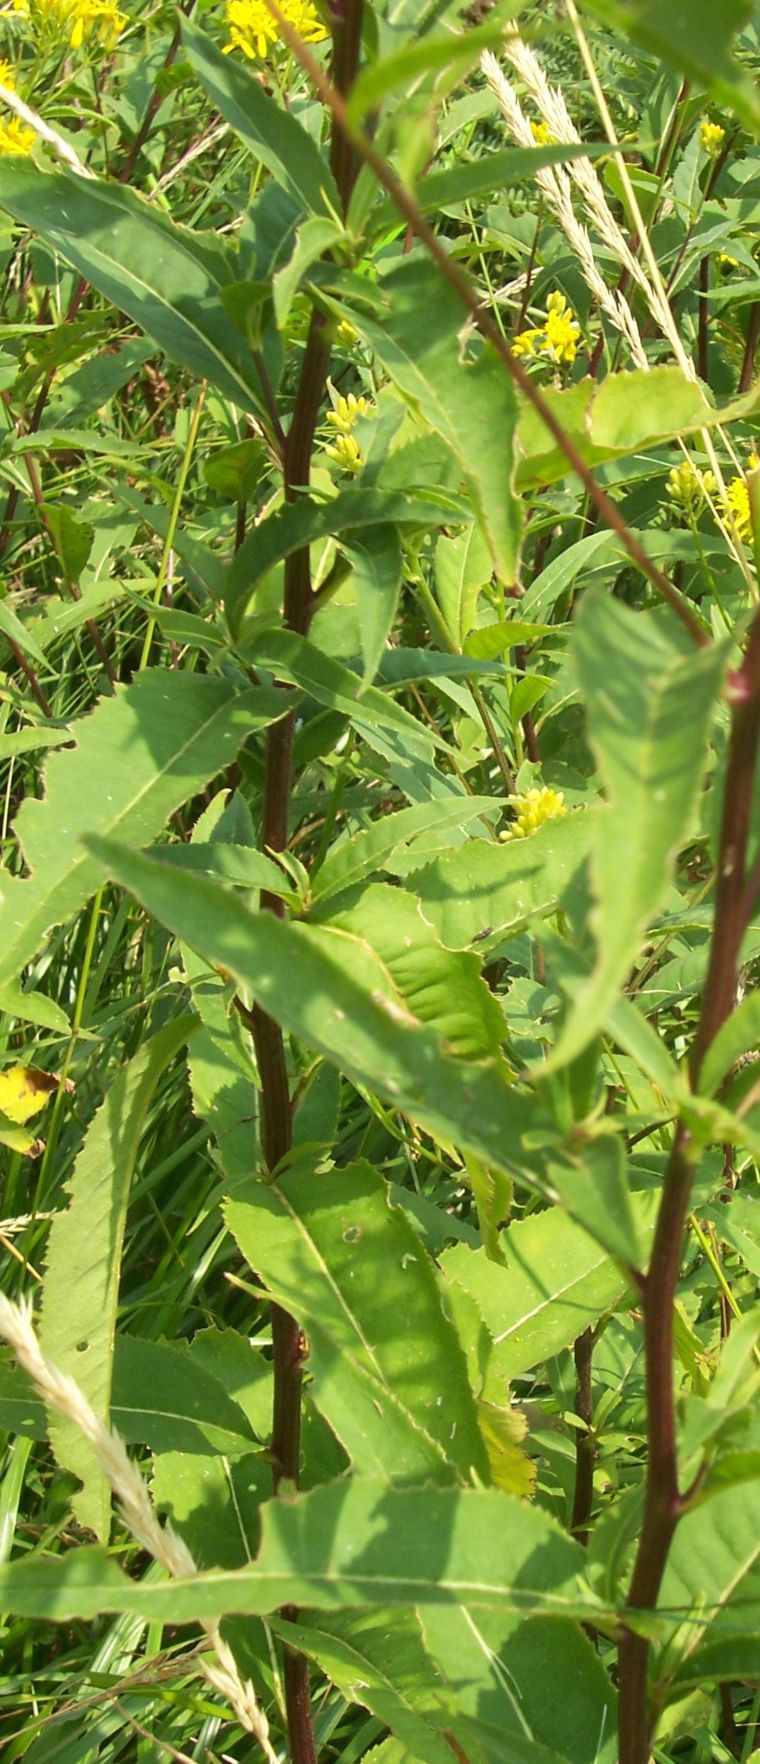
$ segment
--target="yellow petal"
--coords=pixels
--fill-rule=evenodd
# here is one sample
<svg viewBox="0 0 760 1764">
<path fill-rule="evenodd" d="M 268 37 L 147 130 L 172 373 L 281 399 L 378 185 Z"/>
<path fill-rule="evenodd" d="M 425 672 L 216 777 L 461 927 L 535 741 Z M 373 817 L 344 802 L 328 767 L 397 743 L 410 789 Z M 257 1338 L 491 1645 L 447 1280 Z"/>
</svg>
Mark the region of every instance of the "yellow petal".
<svg viewBox="0 0 760 1764">
<path fill-rule="evenodd" d="M 9 1120 L 19 1125 L 24 1123 L 43 1108 L 60 1083 L 58 1076 L 36 1068 L 12 1067 L 0 1073 L 0 1112 Z"/>
</svg>

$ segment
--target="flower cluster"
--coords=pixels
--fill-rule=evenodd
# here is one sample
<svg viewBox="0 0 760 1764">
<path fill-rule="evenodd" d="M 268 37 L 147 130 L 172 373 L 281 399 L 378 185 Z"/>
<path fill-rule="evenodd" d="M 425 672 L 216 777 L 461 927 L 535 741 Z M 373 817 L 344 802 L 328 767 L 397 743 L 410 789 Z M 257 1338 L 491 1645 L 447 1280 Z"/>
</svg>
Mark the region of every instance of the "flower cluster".
<svg viewBox="0 0 760 1764">
<path fill-rule="evenodd" d="M 110 51 L 129 22 L 126 15 L 119 10 L 115 0 L 10 0 L 10 11 L 28 22 L 36 38 L 44 43 L 57 44 L 66 43 L 76 49 L 93 42 Z"/>
<path fill-rule="evenodd" d="M 12 114 L 0 115 L 0 155 L 22 156 L 30 153 L 36 138 L 33 129 Z M 16 84 L 14 70 L 8 62 L 0 59 L 0 84 L 10 92 L 14 92 Z"/>
<path fill-rule="evenodd" d="M 718 487 L 713 472 L 697 469 L 689 458 L 685 458 L 680 465 L 671 470 L 666 481 L 666 487 L 671 501 L 690 518 L 695 518 L 701 510 L 708 496 L 714 495 Z"/>
<path fill-rule="evenodd" d="M 546 821 L 563 816 L 568 812 L 564 802 L 564 793 L 546 786 L 539 788 L 532 788 L 525 792 L 510 799 L 514 809 L 515 819 L 503 836 L 504 840 L 510 840 L 527 837 L 534 832 Z"/>
<path fill-rule="evenodd" d="M 362 469 L 364 457 L 353 430 L 358 419 L 370 413 L 370 405 L 367 398 L 350 393 L 346 396 L 332 395 L 333 407 L 326 417 L 334 433 L 334 442 L 325 449 L 327 455 L 345 470 L 356 473 Z"/>
<path fill-rule="evenodd" d="M 575 360 L 581 331 L 566 298 L 560 291 L 555 291 L 548 298 L 544 324 L 521 331 L 513 341 L 512 348 L 515 355 L 528 359 L 543 357 L 559 365 L 571 365 Z"/>
<path fill-rule="evenodd" d="M 740 540 L 744 542 L 752 539 L 752 517 L 748 486 L 746 477 L 735 476 L 727 485 L 724 505 L 727 514 L 731 519 Z M 760 464 L 760 460 L 755 453 L 749 455 L 748 471 L 756 471 Z"/>
<path fill-rule="evenodd" d="M 225 47 L 225 54 L 238 49 L 250 60 L 264 59 L 280 39 L 279 26 L 264 0 L 227 0 L 226 15 L 229 39 Z M 305 43 L 318 43 L 329 35 L 311 0 L 279 0 L 280 11 L 287 22 Z"/>
<path fill-rule="evenodd" d="M 714 159 L 718 157 L 725 137 L 725 129 L 720 125 L 705 119 L 700 124 L 700 142 L 703 149 L 710 158 Z"/>
<path fill-rule="evenodd" d="M 550 146 L 556 144 L 557 138 L 552 133 L 546 121 L 537 122 L 531 119 L 530 124 L 530 128 L 533 139 L 537 146 Z"/>
<path fill-rule="evenodd" d="M 31 151 L 36 138 L 33 130 L 14 116 L 0 117 L 0 155 L 21 156 L 28 155 Z"/>
</svg>

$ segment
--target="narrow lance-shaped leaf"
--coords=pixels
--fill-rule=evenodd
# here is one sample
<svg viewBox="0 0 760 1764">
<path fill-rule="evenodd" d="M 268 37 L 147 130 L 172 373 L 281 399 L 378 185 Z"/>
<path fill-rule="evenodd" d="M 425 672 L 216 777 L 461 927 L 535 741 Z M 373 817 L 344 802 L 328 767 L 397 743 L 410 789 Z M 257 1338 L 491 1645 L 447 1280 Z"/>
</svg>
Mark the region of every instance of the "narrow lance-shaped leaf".
<svg viewBox="0 0 760 1764">
<path fill-rule="evenodd" d="M 468 519 L 466 508 L 451 497 L 367 487 L 361 490 L 351 487 L 324 501 L 303 495 L 294 502 L 283 504 L 263 519 L 242 544 L 228 572 L 225 594 L 225 607 L 231 631 L 237 634 L 248 603 L 258 584 L 276 564 L 297 550 L 327 537 L 392 523 L 401 526 L 445 525 L 450 519 Z"/>
<path fill-rule="evenodd" d="M 351 564 L 357 601 L 360 635 L 364 665 L 364 684 L 371 682 L 374 677 L 394 621 L 401 589 L 403 560 L 402 548 L 397 528 L 387 523 L 367 530 L 362 537 L 344 538 L 341 548 Z"/>
<path fill-rule="evenodd" d="M 66 174 L 42 172 L 27 160 L 5 158 L 0 167 L 0 206 L 36 232 L 119 310 L 127 313 L 170 358 L 208 381 L 233 402 L 254 413 L 262 413 L 259 386 L 248 343 L 229 321 L 221 299 L 221 290 L 235 280 L 235 263 L 226 249 L 181 227 L 122 185 L 101 183 Z"/>
<path fill-rule="evenodd" d="M 122 1247 L 130 1185 L 149 1106 L 162 1072 L 196 1025 L 187 1015 L 171 1023 L 149 1040 L 110 1084 L 104 1100 L 92 1120 L 73 1170 L 68 1209 L 55 1213 L 48 1241 L 40 1337 L 44 1349 L 61 1369 L 75 1377 L 98 1416 L 108 1423 Z M 51 1440 L 59 1463 L 82 1480 L 82 1492 L 73 1497 L 74 1510 L 80 1522 L 107 1543 L 110 1529 L 111 1496 L 93 1447 L 73 1420 L 51 1415 Z"/>
<path fill-rule="evenodd" d="M 87 1620 L 107 1611 L 131 1611 L 158 1622 L 185 1623 L 237 1613 L 265 1614 L 288 1604 L 330 1610 L 361 1607 L 460 1603 L 530 1613 L 536 1610 L 591 1619 L 604 1613 L 584 1579 L 584 1553 L 545 1512 L 499 1490 L 392 1489 L 384 1479 L 358 1477 L 331 1482 L 300 1496 L 268 1502 L 262 1509 L 262 1545 L 257 1559 L 244 1569 L 201 1573 L 175 1582 L 133 1581 L 120 1571 L 104 1550 L 83 1547 L 56 1558 L 34 1556 L 0 1565 L 0 1600 L 6 1612 L 54 1621 Z"/>
<path fill-rule="evenodd" d="M 555 1068 L 572 1060 L 599 1030 L 614 998 L 636 960 L 644 933 L 664 898 L 677 853 L 690 830 L 706 756 L 712 710 L 728 658 L 726 642 L 687 655 L 664 634 L 661 620 L 652 614 L 635 613 L 596 590 L 585 597 L 575 627 L 575 662 L 586 706 L 588 733 L 608 797 L 608 805 L 594 820 L 590 875 L 595 901 L 591 922 L 596 941 L 596 963 L 587 983 L 576 992 L 567 1022 L 547 1065 Z"/>
<path fill-rule="evenodd" d="M 291 112 L 268 95 L 256 73 L 220 51 L 212 39 L 183 19 L 182 30 L 183 45 L 192 69 L 202 84 L 214 106 L 236 132 L 260 163 L 265 165 L 277 182 L 305 211 L 335 220 L 340 211 L 339 197 L 328 165 L 312 137 Z"/>
<path fill-rule="evenodd" d="M 328 1058 L 357 1083 L 367 1085 L 433 1133 L 552 1196 L 558 1192 L 551 1171 L 546 1174 L 546 1147 L 553 1137 L 550 1124 L 528 1097 L 515 1091 L 497 1058 L 465 1059 L 454 1056 L 442 1035 L 415 1017 L 387 967 L 364 940 L 340 931 L 280 920 L 267 913 L 255 914 L 209 879 L 179 871 L 158 859 L 96 839 L 91 846 L 113 876 L 132 890 L 161 922 L 252 991 L 268 1014 Z M 569 1210 L 575 1210 L 571 1183 L 560 1197 Z M 584 1197 L 581 1211 L 587 1220 L 592 1212 Z M 546 1131 L 531 1141 L 538 1122 Z M 602 1220 L 600 1229 L 608 1237 L 608 1222 Z"/>
<path fill-rule="evenodd" d="M 474 1251 L 461 1244 L 444 1253 L 442 1264 L 446 1280 L 465 1289 L 474 1301 L 496 1351 L 499 1372 L 508 1381 L 536 1367 L 565 1348 L 618 1301 L 626 1289 L 626 1278 L 619 1268 L 560 1208 L 553 1208 L 512 1224 L 501 1236 L 504 1267 L 489 1259 L 484 1249 Z"/>
<path fill-rule="evenodd" d="M 517 417 L 517 400 L 512 384 L 491 345 L 478 346 L 473 354 L 462 339 L 463 317 L 460 302 L 433 265 L 415 257 L 389 273 L 381 285 L 387 302 L 382 321 L 358 311 L 351 313 L 354 322 L 401 391 L 452 450 L 468 485 L 475 515 L 489 549 L 493 569 L 508 584 L 515 579 L 521 531 L 520 506 L 513 489 L 513 441 Z"/>
<path fill-rule="evenodd" d="M 315 1661 L 349 1701 L 361 1702 L 411 1748 L 403 1756 L 425 1759 L 425 1764 L 452 1764 L 451 1732 L 456 1733 L 457 1701 L 424 1649 L 418 1612 L 382 1609 L 378 1612 L 339 1614 L 328 1617 L 306 1617 L 296 1625 L 272 1625 L 278 1633 Z M 369 1753 L 369 1764 L 376 1764 L 377 1752 Z"/>
<path fill-rule="evenodd" d="M 333 917 L 328 913 L 331 923 L 366 941 L 386 967 L 402 999 L 420 1022 L 433 1025 L 452 1051 L 467 1059 L 499 1054 L 505 1037 L 505 1021 L 501 1007 L 482 977 L 480 960 L 474 952 L 452 951 L 443 946 L 410 894 L 385 884 L 376 883 L 366 887 Z"/>
<path fill-rule="evenodd" d="M 732 38 L 747 22 L 751 10 L 747 0 L 695 0 L 689 0 L 689 5 L 663 7 L 658 0 L 589 0 L 590 7 L 607 26 L 624 34 L 677 69 L 679 73 L 706 90 L 719 104 L 728 106 L 754 134 L 760 129 L 760 107 L 755 84 L 731 53 Z"/>
<path fill-rule="evenodd" d="M 47 764 L 45 797 L 25 800 L 15 823 L 18 839 L 31 875 L 25 879 L 0 871 L 0 981 L 16 981 L 23 966 L 35 955 L 48 930 L 75 912 L 101 882 L 104 868 L 80 843 L 84 832 L 110 833 L 141 845 L 158 837 L 172 813 L 233 759 L 246 736 L 284 714 L 283 695 L 260 687 L 239 691 L 221 679 L 149 670 L 70 728 L 77 747 L 52 755 Z"/>
<path fill-rule="evenodd" d="M 450 832 L 465 827 L 481 815 L 499 813 L 501 798 L 462 796 L 454 800 L 428 802 L 387 815 L 332 846 L 325 859 L 312 878 L 312 897 L 320 902 L 349 888 L 369 875 L 383 870 L 386 860 L 425 834 L 447 845 Z"/>
<path fill-rule="evenodd" d="M 356 1164 L 318 1179 L 292 1173 L 273 1186 L 259 1184 L 227 1203 L 227 1222 L 245 1256 L 278 1301 L 302 1321 L 310 1343 L 309 1366 L 314 1376 L 313 1399 L 350 1453 L 356 1469 L 385 1474 L 389 1480 L 444 1483 L 488 1477 L 488 1465 L 462 1351 L 454 1329 L 445 1314 L 435 1269 L 404 1211 L 390 1205 L 386 1185 L 367 1164 Z"/>
<path fill-rule="evenodd" d="M 319 1050 L 357 1082 L 368 1084 L 395 1106 L 456 1142 L 502 1165 L 506 1156 L 511 1170 L 531 1164 L 520 1145 L 522 1134 L 535 1124 L 535 1109 L 509 1086 L 495 1060 L 466 1061 L 453 1057 L 434 1030 L 419 1023 L 402 1001 L 384 965 L 361 939 L 339 932 L 276 920 L 267 913 L 255 914 L 208 879 L 184 874 L 157 859 L 97 840 L 93 847 L 112 875 L 136 894 L 163 924 L 253 990 L 258 1000 L 282 1025 Z"/>
</svg>

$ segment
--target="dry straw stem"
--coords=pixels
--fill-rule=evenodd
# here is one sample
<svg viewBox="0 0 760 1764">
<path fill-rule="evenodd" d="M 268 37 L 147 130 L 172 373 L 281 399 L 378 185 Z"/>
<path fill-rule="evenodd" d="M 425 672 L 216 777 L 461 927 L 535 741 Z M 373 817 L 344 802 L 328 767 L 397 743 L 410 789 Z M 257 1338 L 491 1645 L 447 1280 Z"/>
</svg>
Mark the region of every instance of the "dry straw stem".
<svg viewBox="0 0 760 1764">
<path fill-rule="evenodd" d="M 58 1368 L 43 1354 L 32 1324 L 31 1305 L 27 1299 L 16 1305 L 0 1293 L 0 1334 L 8 1343 L 47 1406 L 75 1424 L 94 1447 L 101 1468 L 117 1500 L 122 1517 L 131 1534 L 171 1578 L 189 1578 L 199 1571 L 188 1548 L 169 1526 L 160 1523 L 140 1473 L 130 1459 L 120 1437 L 102 1422 L 73 1378 Z M 231 1706 L 242 1726 L 256 1737 L 269 1764 L 279 1764 L 269 1738 L 267 1718 L 258 1705 L 252 1685 L 241 1680 L 232 1652 L 213 1622 L 202 1623 L 216 1656 L 201 1662 L 205 1676 Z"/>
<path fill-rule="evenodd" d="M 649 366 L 637 325 L 629 304 L 622 293 L 610 289 L 598 269 L 589 233 L 579 220 L 573 207 L 571 181 L 564 166 L 543 167 L 536 174 L 536 182 L 559 222 L 580 263 L 584 277 L 597 303 L 620 333 L 625 337 L 636 365 L 645 370 Z M 485 52 L 481 65 L 511 132 L 520 145 L 532 148 L 535 143 L 529 121 L 513 88 L 493 55 Z M 550 128 L 558 140 L 562 138 L 552 122 Z"/>
<path fill-rule="evenodd" d="M 689 603 L 652 560 L 611 499 L 600 486 L 579 451 L 533 380 L 509 349 L 498 326 L 483 307 L 479 293 L 453 258 L 449 255 L 425 219 L 414 197 L 363 130 L 351 120 L 343 97 L 279 8 L 276 0 L 265 0 L 281 35 L 308 76 L 323 103 L 329 108 L 338 127 L 343 131 L 380 183 L 476 324 L 539 417 L 574 474 L 578 476 L 603 522 L 619 537 L 631 559 L 673 611 L 698 645 L 703 646 L 710 641 Z"/>
<path fill-rule="evenodd" d="M 580 262 L 582 272 L 598 304 L 628 342 L 634 362 L 644 371 L 649 367 L 635 320 L 625 296 L 608 288 L 594 260 L 593 247 L 587 231 L 578 220 L 572 205 L 572 184 L 577 188 L 589 217 L 602 240 L 643 295 L 654 321 L 668 342 L 685 377 L 696 384 L 697 372 L 681 341 L 662 278 L 623 155 L 618 160 L 624 189 L 647 264 L 648 274 L 629 245 L 611 209 L 595 167 L 585 155 L 571 162 L 567 171 L 562 167 L 546 168 L 535 176 Z M 562 92 L 550 84 L 540 60 L 515 31 L 505 35 L 504 52 L 522 81 L 555 140 L 570 147 L 583 144 L 569 113 Z M 700 436 L 722 498 L 722 509 L 707 495 L 713 517 L 726 536 L 754 599 L 758 593 L 726 495 L 726 486 L 710 432 L 703 429 Z M 532 131 L 513 89 L 493 55 L 485 53 L 480 62 L 511 132 L 522 145 L 533 145 Z M 617 149 L 620 145 L 596 70 L 572 0 L 564 0 L 609 142 Z M 721 432 L 738 472 L 743 470 L 726 435 Z M 683 457 L 689 457 L 687 446 L 679 442 Z"/>
<path fill-rule="evenodd" d="M 72 146 L 19 97 L 17 93 L 0 83 L 0 103 L 5 105 L 43 140 L 74 173 L 83 178 L 96 182 L 96 176 L 79 158 Z"/>
<path fill-rule="evenodd" d="M 670 305 L 658 262 L 641 211 L 625 159 L 621 152 L 617 161 L 629 211 L 633 218 L 651 279 L 650 308 L 661 327 L 685 376 L 695 383 L 699 380 L 693 362 L 684 349 Z M 727 499 L 725 481 L 710 431 L 706 429 L 700 432 L 700 437 L 720 491 L 724 510 L 723 515 L 712 505 L 716 519 L 728 538 L 753 599 L 758 599 L 758 590 L 747 560 L 746 552 Z M 574 0 L 565 0 L 565 5 L 608 140 L 614 148 L 620 147 L 609 108 L 593 60 L 588 42 L 580 22 Z M 743 468 L 733 449 L 730 438 L 720 429 L 721 439 L 729 452 L 737 471 L 742 472 Z"/>
</svg>

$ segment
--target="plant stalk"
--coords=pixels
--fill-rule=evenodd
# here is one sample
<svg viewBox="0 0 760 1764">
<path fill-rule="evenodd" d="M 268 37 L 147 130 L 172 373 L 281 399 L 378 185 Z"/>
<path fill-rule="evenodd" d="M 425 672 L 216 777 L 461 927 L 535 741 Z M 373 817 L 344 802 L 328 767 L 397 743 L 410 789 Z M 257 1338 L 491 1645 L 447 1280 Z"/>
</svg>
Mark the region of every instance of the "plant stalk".
<svg viewBox="0 0 760 1764">
<path fill-rule="evenodd" d="M 298 1323 L 282 1306 L 271 1304 L 274 1386 L 271 1448 L 275 1491 L 284 1479 L 297 1486 L 299 1478 L 302 1374 L 306 1343 Z M 329 369 L 330 351 L 323 315 L 312 311 L 292 418 L 283 447 L 284 500 L 292 502 L 308 489 L 315 433 Z M 260 1081 L 262 1150 L 267 1171 L 273 1176 L 292 1147 L 292 1110 L 283 1033 L 279 1025 L 255 1002 L 250 1017 Z M 262 848 L 274 852 L 285 850 L 289 834 L 294 718 L 293 712 L 270 727 L 266 747 L 261 836 Z M 284 1688 L 292 1764 L 318 1764 L 311 1709 L 308 1660 L 285 1643 L 283 1656 Z M 358 69 L 363 0 L 343 0 L 334 6 L 332 75 L 341 91 L 348 92 Z M 285 563 L 283 626 L 305 637 L 315 609 L 308 546 L 290 555 Z M 351 144 L 333 127 L 331 145 L 331 164 L 345 213 L 356 173 Z M 262 890 L 260 907 L 283 917 L 284 902 Z M 282 1614 L 293 1619 L 296 1613 L 288 1607 Z"/>
<path fill-rule="evenodd" d="M 696 1157 L 686 1125 L 679 1121 L 666 1173 L 651 1257 L 643 1288 L 644 1333 L 647 1386 L 647 1464 L 643 1521 L 627 1603 L 634 1611 L 655 1609 L 675 1530 L 684 1506 L 678 1482 L 673 1330 L 674 1306 Z M 736 679 L 717 870 L 714 926 L 699 1021 L 690 1059 L 691 1082 L 696 1087 L 703 1059 L 715 1035 L 734 1008 L 745 917 L 743 909 L 752 799 L 760 737 L 760 615 L 754 616 L 743 664 Z M 619 1764 L 647 1764 L 650 1748 L 650 1725 L 647 1694 L 648 1640 L 625 1630 L 619 1649 Z"/>
<path fill-rule="evenodd" d="M 590 1520 L 593 1502 L 593 1475 L 596 1452 L 592 1430 L 593 1420 L 592 1387 L 591 1378 L 595 1331 L 589 1327 L 577 1339 L 574 1346 L 574 1359 L 577 1383 L 576 1396 L 576 1413 L 586 1426 L 576 1432 L 576 1472 L 571 1523 L 571 1533 L 584 1547 L 588 1544 Z"/>
</svg>

